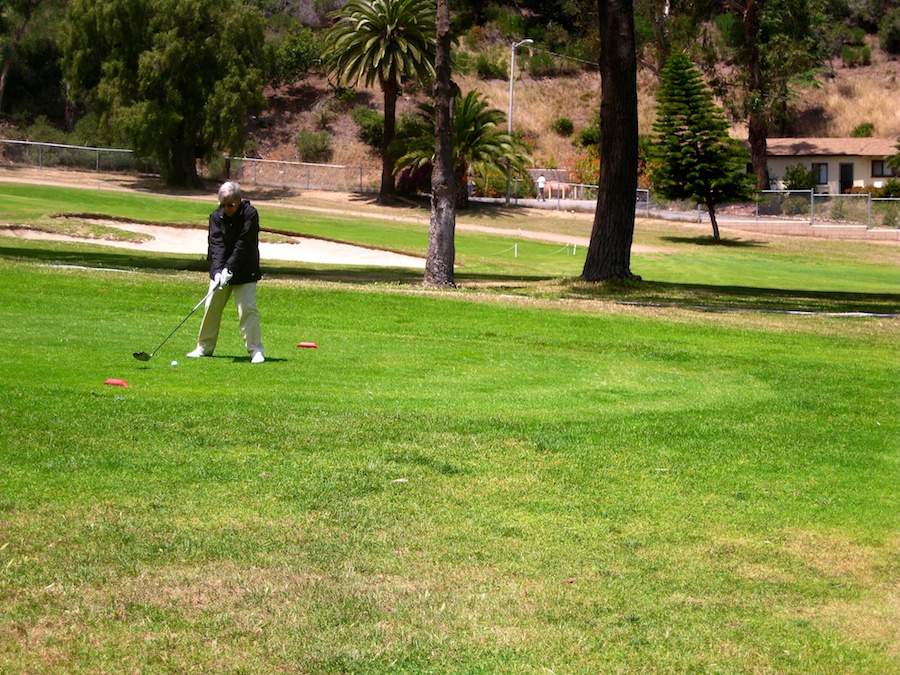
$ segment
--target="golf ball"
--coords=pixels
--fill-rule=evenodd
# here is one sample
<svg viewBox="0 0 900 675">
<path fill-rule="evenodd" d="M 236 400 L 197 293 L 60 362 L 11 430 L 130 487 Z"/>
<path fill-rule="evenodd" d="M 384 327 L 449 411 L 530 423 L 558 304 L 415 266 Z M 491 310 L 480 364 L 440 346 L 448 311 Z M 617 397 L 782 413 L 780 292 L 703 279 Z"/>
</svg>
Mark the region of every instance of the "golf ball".
<svg viewBox="0 0 900 675">
<path fill-rule="evenodd" d="M 173 360 L 170 365 L 174 367 L 178 365 L 178 362 Z"/>
</svg>

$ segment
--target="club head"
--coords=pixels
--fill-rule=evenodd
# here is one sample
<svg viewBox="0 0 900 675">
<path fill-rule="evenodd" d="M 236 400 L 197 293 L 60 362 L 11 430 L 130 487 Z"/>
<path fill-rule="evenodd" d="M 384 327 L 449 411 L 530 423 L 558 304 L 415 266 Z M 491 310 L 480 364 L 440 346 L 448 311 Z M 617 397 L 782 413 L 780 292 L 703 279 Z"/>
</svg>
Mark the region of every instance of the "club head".
<svg viewBox="0 0 900 675">
<path fill-rule="evenodd" d="M 145 362 L 150 360 L 151 357 L 152 356 L 144 351 L 138 351 L 133 354 L 134 358 Z"/>
</svg>

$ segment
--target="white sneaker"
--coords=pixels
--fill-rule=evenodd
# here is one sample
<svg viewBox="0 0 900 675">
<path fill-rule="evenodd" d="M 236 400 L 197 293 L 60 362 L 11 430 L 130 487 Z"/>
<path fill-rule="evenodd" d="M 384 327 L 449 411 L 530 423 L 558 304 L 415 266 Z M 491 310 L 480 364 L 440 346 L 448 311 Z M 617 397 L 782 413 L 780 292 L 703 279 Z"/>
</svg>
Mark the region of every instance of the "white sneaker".
<svg viewBox="0 0 900 675">
<path fill-rule="evenodd" d="M 201 347 L 197 347 L 192 351 L 186 354 L 186 357 L 191 358 L 197 358 L 207 356 Z"/>
<path fill-rule="evenodd" d="M 265 362 L 265 358 L 262 352 L 255 352 L 251 358 L 251 364 L 259 364 Z"/>
</svg>

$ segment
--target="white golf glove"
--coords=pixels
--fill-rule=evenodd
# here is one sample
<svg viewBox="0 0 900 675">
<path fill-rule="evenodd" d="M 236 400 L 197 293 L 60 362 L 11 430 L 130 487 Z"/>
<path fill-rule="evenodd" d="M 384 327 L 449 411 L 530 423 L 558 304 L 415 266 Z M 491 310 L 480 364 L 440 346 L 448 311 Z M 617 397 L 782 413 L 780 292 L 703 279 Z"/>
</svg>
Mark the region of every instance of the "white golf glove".
<svg viewBox="0 0 900 675">
<path fill-rule="evenodd" d="M 233 277 L 233 273 L 226 268 L 221 271 L 216 273 L 213 279 L 217 287 L 217 288 L 221 288 L 228 284 L 232 277 Z"/>
</svg>

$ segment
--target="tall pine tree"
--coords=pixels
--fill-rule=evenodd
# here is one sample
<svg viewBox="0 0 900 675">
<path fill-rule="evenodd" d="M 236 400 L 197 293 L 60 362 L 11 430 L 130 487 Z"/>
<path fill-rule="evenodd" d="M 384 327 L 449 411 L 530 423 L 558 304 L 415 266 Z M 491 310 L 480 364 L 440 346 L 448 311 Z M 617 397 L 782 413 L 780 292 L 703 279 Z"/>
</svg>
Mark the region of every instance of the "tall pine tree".
<svg viewBox="0 0 900 675">
<path fill-rule="evenodd" d="M 715 240 L 720 241 L 715 209 L 717 205 L 748 200 L 752 198 L 756 183 L 754 175 L 745 173 L 749 155 L 740 142 L 729 137 L 725 112 L 716 106 L 700 72 L 685 54 L 677 53 L 672 55 L 660 75 L 660 86 L 657 98 L 657 118 L 653 128 L 658 135 L 651 145 L 652 164 L 650 178 L 654 190 L 665 198 L 690 200 L 707 207 Z"/>
</svg>

